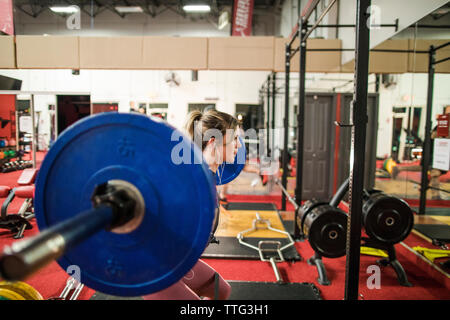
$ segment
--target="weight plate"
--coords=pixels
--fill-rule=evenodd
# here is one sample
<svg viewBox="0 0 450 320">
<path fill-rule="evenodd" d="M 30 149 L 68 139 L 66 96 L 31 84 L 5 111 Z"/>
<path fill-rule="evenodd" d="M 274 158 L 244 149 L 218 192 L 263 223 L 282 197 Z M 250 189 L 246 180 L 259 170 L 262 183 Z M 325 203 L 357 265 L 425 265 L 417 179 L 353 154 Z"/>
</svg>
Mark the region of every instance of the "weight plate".
<svg viewBox="0 0 450 320">
<path fill-rule="evenodd" d="M 332 258 L 336 258 L 345 255 L 346 251 L 346 231 L 347 217 L 345 213 L 338 208 L 325 204 L 316 207 L 310 211 L 304 223 L 304 227 L 305 233 L 308 237 L 309 242 L 311 246 L 316 252 L 325 257 Z"/>
<path fill-rule="evenodd" d="M 227 184 L 236 178 L 244 168 L 246 161 L 246 151 L 245 144 L 242 138 L 240 136 L 239 139 L 241 146 L 238 150 L 235 159 L 233 163 L 229 163 L 223 162 L 218 168 L 216 172 L 216 184 L 219 185 Z"/>
<path fill-rule="evenodd" d="M 393 244 L 397 243 L 403 240 L 408 236 L 412 229 L 414 224 L 414 217 L 412 211 L 407 203 L 399 198 L 381 193 L 376 193 L 371 195 L 369 199 L 363 203 L 362 217 L 365 229 L 368 236 L 384 243 Z"/>
<path fill-rule="evenodd" d="M 183 277 L 195 264 L 207 245 L 212 227 L 216 197 L 213 175 L 203 160 L 201 150 L 187 137 L 163 121 L 136 114 L 105 113 L 83 119 L 66 129 L 54 144 L 43 161 L 36 181 L 35 210 L 39 229 L 43 230 L 91 208 L 90 197 L 96 185 L 112 180 L 122 180 L 135 186 L 141 192 L 145 205 L 145 214 L 139 226 L 129 233 L 116 233 L 102 230 L 64 254 L 58 261 L 63 270 L 75 266 L 80 267 L 80 282 L 91 288 L 108 294 L 120 296 L 136 296 L 156 292 L 168 287 Z"/>
<path fill-rule="evenodd" d="M 2 288 L 0 288 L 0 297 L 1 297 L 7 300 L 25 300 L 25 298 L 18 293 L 14 291 L 8 289 Z"/>
<path fill-rule="evenodd" d="M 322 205 L 328 205 L 328 202 L 320 200 L 314 199 L 310 199 L 312 200 L 307 200 L 300 208 L 298 212 L 297 220 L 297 224 L 302 233 L 305 235 L 304 224 L 306 218 L 311 211 L 315 208 Z"/>
<path fill-rule="evenodd" d="M 24 282 L 17 281 L 17 282 L 2 281 L 1 283 L 0 281 L 0 288 L 7 289 L 18 293 L 27 300 L 43 300 L 43 298 L 41 294 L 34 288 L 28 284 Z"/>
</svg>

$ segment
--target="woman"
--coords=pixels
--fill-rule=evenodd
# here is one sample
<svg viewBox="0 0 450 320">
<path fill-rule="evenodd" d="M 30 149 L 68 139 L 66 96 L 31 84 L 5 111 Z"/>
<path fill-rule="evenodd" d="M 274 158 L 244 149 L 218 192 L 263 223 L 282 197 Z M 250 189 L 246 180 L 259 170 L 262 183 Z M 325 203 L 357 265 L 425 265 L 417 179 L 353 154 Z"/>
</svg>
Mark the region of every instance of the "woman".
<svg viewBox="0 0 450 320">
<path fill-rule="evenodd" d="M 234 117 L 228 114 L 214 110 L 209 110 L 203 113 L 199 111 L 194 111 L 189 114 L 185 128 L 188 134 L 201 149 L 203 156 L 215 180 L 217 170 L 220 164 L 224 162 L 233 162 L 240 146 L 238 138 L 238 122 Z M 180 280 L 170 287 L 156 293 L 144 296 L 144 299 L 151 300 L 199 300 L 202 296 L 206 299 L 219 299 L 223 300 L 228 298 L 231 292 L 231 287 L 216 271 L 200 259 L 195 266 Z M 215 241 L 214 234 L 218 224 L 219 209 L 217 202 L 216 211 L 216 216 L 211 234 L 210 241 Z M 220 170 L 218 174 L 220 180 Z"/>
</svg>

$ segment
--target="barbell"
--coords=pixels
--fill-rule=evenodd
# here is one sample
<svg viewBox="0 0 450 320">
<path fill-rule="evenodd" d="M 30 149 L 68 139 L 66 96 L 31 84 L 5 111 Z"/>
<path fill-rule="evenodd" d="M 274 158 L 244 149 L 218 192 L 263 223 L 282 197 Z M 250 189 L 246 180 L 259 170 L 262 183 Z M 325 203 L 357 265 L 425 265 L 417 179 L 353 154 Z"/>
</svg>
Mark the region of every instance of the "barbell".
<svg viewBox="0 0 450 320">
<path fill-rule="evenodd" d="M 0 275 L 7 280 L 21 280 L 55 259 L 64 270 L 74 265 L 80 268 L 80 282 L 95 290 L 118 296 L 135 296 L 153 293 L 169 287 L 183 277 L 195 264 L 207 246 L 215 216 L 216 200 L 215 177 L 202 158 L 202 152 L 190 139 L 163 121 L 136 114 L 105 113 L 88 117 L 77 122 L 64 131 L 49 151 L 41 165 L 37 179 L 34 205 L 40 235 L 17 242 L 5 248 L 0 260 Z"/>
</svg>

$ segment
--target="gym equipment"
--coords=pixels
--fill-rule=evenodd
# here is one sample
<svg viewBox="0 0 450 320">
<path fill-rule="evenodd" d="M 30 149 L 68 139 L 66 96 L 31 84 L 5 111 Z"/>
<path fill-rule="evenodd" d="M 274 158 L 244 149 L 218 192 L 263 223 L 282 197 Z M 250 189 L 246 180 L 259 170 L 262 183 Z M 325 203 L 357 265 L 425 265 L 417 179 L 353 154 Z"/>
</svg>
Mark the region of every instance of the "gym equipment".
<svg viewBox="0 0 450 320">
<path fill-rule="evenodd" d="M 388 257 L 388 254 L 383 250 L 369 247 L 361 246 L 361 251 L 360 249 L 361 254 L 376 256 L 381 257 Z"/>
<path fill-rule="evenodd" d="M 0 118 L 0 126 L 2 129 L 6 127 L 5 126 L 12 120 Z"/>
<path fill-rule="evenodd" d="M 76 300 L 84 287 L 84 284 L 83 284 L 79 282 L 74 278 L 73 277 L 69 277 L 66 283 L 66 285 L 59 297 L 58 300 Z M 67 298 L 69 294 L 73 289 L 73 292 L 71 296 L 67 299 Z"/>
<path fill-rule="evenodd" d="M 195 264 L 208 243 L 215 213 L 216 197 L 213 178 L 202 156 L 202 151 L 182 134 L 165 122 L 137 114 L 104 113 L 84 118 L 66 129 L 55 142 L 42 163 L 36 183 L 35 204 L 36 219 L 41 233 L 36 237 L 15 243 L 6 249 L 0 259 L 0 273 L 4 278 L 13 280 L 22 278 L 55 259 L 64 270 L 73 265 L 79 266 L 81 273 L 81 282 L 95 290 L 121 296 L 136 296 L 156 292 L 168 287 L 183 277 Z M 180 162 L 172 157 L 174 147 L 184 151 L 183 158 L 190 156 L 190 163 Z"/>
<path fill-rule="evenodd" d="M 361 237 L 361 245 L 368 248 L 377 249 L 386 252 L 388 256 L 376 261 L 379 265 L 392 267 L 396 273 L 400 285 L 409 287 L 413 285 L 408 281 L 407 276 L 402 266 L 396 257 L 396 252 L 394 244 L 400 242 L 408 236 L 413 226 L 414 220 L 412 211 L 408 205 L 402 200 L 393 196 L 388 195 L 378 190 L 363 190 L 362 223 L 368 237 Z M 340 187 L 337 193 L 339 197 L 335 196 L 330 203 L 337 204 L 340 197 L 342 199 L 349 188 L 349 179 L 346 179 Z"/>
<path fill-rule="evenodd" d="M 32 229 L 32 224 L 28 221 L 35 217 L 33 210 L 33 206 L 34 188 L 33 184 L 37 175 L 37 169 L 25 169 L 20 176 L 17 182 L 19 186 L 14 188 L 10 191 L 1 208 L 0 225 L 0 229 L 6 229 L 15 234 L 12 238 L 17 239 L 22 238 L 25 230 Z M 16 197 L 24 199 L 24 200 L 17 214 L 7 214 L 8 208 L 9 206 Z"/>
<path fill-rule="evenodd" d="M 283 255 L 283 251 L 290 247 L 294 246 L 294 241 L 289 233 L 278 229 L 273 228 L 271 225 L 270 220 L 266 219 L 262 219 L 258 213 L 256 213 L 256 217 L 252 223 L 252 228 L 243 231 L 237 234 L 237 238 L 240 244 L 248 247 L 257 251 L 259 255 L 261 261 L 270 262 L 271 265 L 278 283 L 284 283 L 276 263 L 286 261 Z M 244 240 L 244 235 L 258 230 L 258 229 L 267 229 L 279 233 L 283 234 L 287 236 L 289 240 L 288 244 L 281 247 L 281 242 L 273 239 L 269 240 L 263 240 L 259 241 L 257 247 L 245 241 Z M 260 225 L 265 225 L 265 228 L 258 227 Z M 276 252 L 276 256 L 272 255 Z M 265 256 L 269 253 L 269 257 Z"/>
<path fill-rule="evenodd" d="M 271 203 L 260 203 L 254 202 L 256 203 L 238 202 L 229 202 L 223 205 L 223 207 L 227 210 L 242 210 L 263 211 L 277 211 L 277 208 L 275 204 Z"/>
<path fill-rule="evenodd" d="M 259 253 L 256 251 L 246 246 L 237 245 L 236 238 L 234 237 L 216 237 L 220 244 L 218 245 L 211 244 L 206 248 L 201 257 L 203 259 L 230 259 L 253 260 L 260 260 Z M 282 252 L 286 261 L 300 261 L 301 258 L 295 247 L 290 247 Z M 257 247 L 259 242 L 262 241 L 267 240 L 267 238 L 257 237 L 249 237 L 245 241 Z M 281 243 L 281 247 L 286 245 L 290 242 L 288 238 L 271 238 L 270 240 L 276 241 Z"/>
<path fill-rule="evenodd" d="M 24 282 L 19 281 L 13 282 L 3 281 L 1 282 L 0 283 L 0 289 L 6 289 L 16 293 L 23 297 L 26 300 L 43 300 L 43 298 L 41 294 L 34 288 L 30 285 Z"/>
<path fill-rule="evenodd" d="M 275 183 L 280 187 L 283 193 L 284 193 L 288 200 L 294 207 L 294 208 L 296 212 L 299 208 L 299 206 L 296 202 L 294 198 L 292 198 L 288 192 L 284 187 L 282 183 L 279 179 L 275 179 Z"/>
<path fill-rule="evenodd" d="M 2 288 L 0 288 L 0 300 L 26 300 L 25 298 L 18 293 L 17 292 Z"/>
<path fill-rule="evenodd" d="M 418 252 L 424 256 L 433 263 L 435 259 L 444 258 L 450 258 L 450 250 L 436 249 L 425 248 L 423 247 L 417 246 L 412 248 L 414 250 Z"/>
<path fill-rule="evenodd" d="M 332 206 L 326 202 L 313 199 L 306 201 L 304 205 L 298 211 L 297 221 L 302 237 L 306 238 L 314 251 L 314 255 L 308 260 L 308 264 L 316 266 L 318 272 L 318 276 L 317 280 L 320 285 L 330 285 L 331 283 L 328 278 L 325 267 L 321 257 L 337 258 L 345 255 L 346 249 L 347 215 L 336 206 Z"/>
<path fill-rule="evenodd" d="M 305 238 L 307 238 L 311 246 L 315 252 L 322 256 L 330 258 L 337 258 L 345 255 L 346 237 L 346 227 L 347 217 L 345 213 L 340 209 L 323 202 L 315 200 L 308 200 L 302 208 L 300 209 L 297 222 Z"/>
<path fill-rule="evenodd" d="M 387 171 L 391 176 L 392 174 L 393 169 L 396 165 L 397 167 L 397 163 L 391 158 L 387 158 L 383 163 L 383 169 Z"/>
<path fill-rule="evenodd" d="M 239 281 L 227 281 L 231 286 L 231 292 L 229 300 L 257 300 L 261 301 L 266 300 L 321 300 L 320 291 L 313 283 L 285 283 L 261 282 Z"/>
<path fill-rule="evenodd" d="M 365 191 L 363 195 L 363 202 L 362 215 L 364 228 L 368 236 L 381 242 L 388 244 L 395 244 L 405 239 L 410 233 L 414 223 L 414 219 L 412 210 L 406 202 L 396 197 L 388 195 L 378 190 L 374 190 L 372 191 Z"/>
<path fill-rule="evenodd" d="M 446 224 L 415 224 L 414 229 L 425 236 L 430 239 L 433 244 L 439 247 L 445 247 L 450 241 L 450 226 Z"/>
<path fill-rule="evenodd" d="M 223 162 L 218 168 L 216 172 L 216 184 L 219 185 L 227 184 L 233 180 L 238 176 L 245 166 L 246 160 L 246 151 L 245 144 L 242 138 L 238 137 L 241 146 L 238 150 L 235 158 L 233 163 L 229 163 Z"/>
</svg>

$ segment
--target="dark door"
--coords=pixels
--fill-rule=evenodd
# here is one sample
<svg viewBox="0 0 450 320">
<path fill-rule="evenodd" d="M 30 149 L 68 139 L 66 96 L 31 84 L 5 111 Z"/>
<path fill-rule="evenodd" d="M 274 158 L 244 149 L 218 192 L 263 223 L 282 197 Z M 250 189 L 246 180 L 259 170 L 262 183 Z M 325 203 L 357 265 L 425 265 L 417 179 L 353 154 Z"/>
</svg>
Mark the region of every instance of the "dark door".
<svg viewBox="0 0 450 320">
<path fill-rule="evenodd" d="M 326 199 L 330 198 L 332 190 L 331 186 L 332 168 L 331 164 L 332 160 L 332 150 L 334 150 L 334 115 L 335 95 L 332 93 L 327 94 L 321 93 L 307 93 L 306 99 L 304 137 L 303 172 L 303 189 L 302 194 L 303 200 L 315 198 L 318 199 Z"/>
<path fill-rule="evenodd" d="M 365 165 L 364 168 L 364 188 L 368 189 L 373 188 L 375 181 L 376 159 L 376 152 L 378 125 L 378 94 L 368 94 L 367 109 L 368 121 L 366 131 Z M 339 147 L 337 151 L 338 155 L 337 160 L 338 176 L 336 188 L 349 176 L 350 164 L 351 129 L 351 127 L 340 127 L 339 142 Z M 353 95 L 350 93 L 341 93 L 340 123 L 350 124 L 350 104 L 353 99 Z"/>
<path fill-rule="evenodd" d="M 69 126 L 79 120 L 91 114 L 91 104 L 89 95 L 57 95 L 57 128 L 58 136 Z"/>
</svg>

